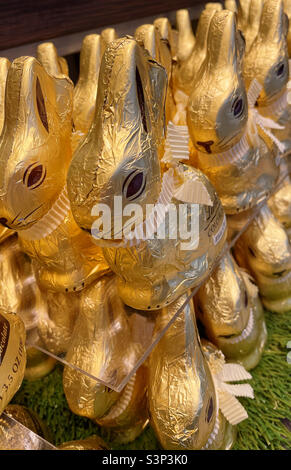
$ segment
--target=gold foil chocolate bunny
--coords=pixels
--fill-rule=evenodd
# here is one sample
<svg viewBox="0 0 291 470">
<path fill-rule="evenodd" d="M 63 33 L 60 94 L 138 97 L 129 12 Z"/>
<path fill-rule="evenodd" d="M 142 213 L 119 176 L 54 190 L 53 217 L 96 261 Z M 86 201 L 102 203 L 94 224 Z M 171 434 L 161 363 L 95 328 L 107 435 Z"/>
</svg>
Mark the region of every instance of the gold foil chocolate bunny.
<svg viewBox="0 0 291 470">
<path fill-rule="evenodd" d="M 95 117 L 87 136 L 75 153 L 68 174 L 68 191 L 75 220 L 84 231 L 92 231 L 96 243 L 102 245 L 105 258 L 112 269 L 119 277 L 119 293 L 125 304 L 138 309 L 157 309 L 172 302 L 190 287 L 194 286 L 207 275 L 223 245 L 225 238 L 225 221 L 220 202 L 208 181 L 200 172 L 178 163 L 161 177 L 159 158 L 162 154 L 164 141 L 164 107 L 167 79 L 165 70 L 143 50 L 133 38 L 124 38 L 113 42 L 108 46 L 102 59 Z M 170 237 L 167 209 L 169 202 L 175 209 L 182 200 L 187 211 L 191 209 L 185 201 L 196 202 L 205 196 L 204 202 L 194 207 L 199 208 L 199 241 L 194 250 L 181 245 L 182 240 L 179 235 Z M 122 212 L 122 208 L 134 202 L 139 206 L 139 214 L 134 225 L 137 230 L 127 235 L 128 221 Z M 107 207 L 110 214 L 102 232 L 96 226 L 95 210 L 101 205 Z M 165 222 L 165 235 L 158 237 L 157 228 Z M 161 210 L 157 219 L 152 205 L 158 203 Z M 121 203 L 121 211 L 116 213 L 116 200 Z M 119 227 L 113 222 L 118 220 Z M 145 213 L 148 207 L 150 215 Z"/>
<path fill-rule="evenodd" d="M 82 232 L 76 224 L 70 211 L 70 205 L 66 195 L 66 176 L 71 157 L 71 121 L 72 87 L 71 81 L 62 74 L 56 78 L 48 74 L 35 58 L 23 57 L 12 62 L 7 78 L 4 127 L 0 144 L 1 173 L 0 178 L 0 223 L 5 226 L 18 232 L 18 237 L 22 250 L 29 255 L 33 263 L 39 285 L 43 290 L 42 294 L 48 306 L 48 315 L 51 321 L 49 328 L 45 312 L 40 316 L 40 334 L 53 347 L 55 334 L 56 343 L 53 352 L 59 353 L 66 349 L 66 344 L 71 333 L 78 301 L 75 291 L 82 289 L 93 280 L 104 274 L 108 269 L 100 249 L 93 244 L 89 235 Z M 67 292 L 72 292 L 69 300 Z"/>
<path fill-rule="evenodd" d="M 209 27 L 207 54 L 189 99 L 187 120 L 191 139 L 198 152 L 197 162 L 198 166 L 208 177 L 216 189 L 227 214 L 236 214 L 254 206 L 265 198 L 273 190 L 279 174 L 272 151 L 259 135 L 254 145 L 250 131 L 253 126 L 252 115 L 248 116 L 248 99 L 242 75 L 241 67 L 243 51 L 241 37 L 236 28 L 235 13 L 225 10 L 220 12 L 216 12 Z"/>
<path fill-rule="evenodd" d="M 267 118 L 271 118 L 278 126 L 274 126 L 273 133 L 285 146 L 285 152 L 290 152 L 291 148 L 291 107 L 287 101 L 287 84 L 289 80 L 289 72 L 287 42 L 286 37 L 287 32 L 286 27 L 286 16 L 283 9 L 283 1 L 279 0 L 266 0 L 263 8 L 258 34 L 251 48 L 244 58 L 243 74 L 247 89 L 255 78 L 263 86 L 257 101 L 257 109 L 261 115 Z"/>
<path fill-rule="evenodd" d="M 42 287 L 61 292 L 75 291 L 81 289 L 92 280 L 100 276 L 107 268 L 99 249 L 93 245 L 90 238 L 77 227 L 70 212 L 70 206 L 66 194 L 66 176 L 71 157 L 70 137 L 71 133 L 71 100 L 72 86 L 70 80 L 64 76 L 58 79 L 48 75 L 40 64 L 34 58 L 24 57 L 15 60 L 10 67 L 7 80 L 4 129 L 1 137 L 0 148 L 0 157 L 2 168 L 0 179 L 0 202 L 1 224 L 17 231 L 22 248 L 34 260 L 37 267 L 39 281 Z"/>
<path fill-rule="evenodd" d="M 230 254 L 227 254 L 221 261 L 212 275 L 200 288 L 196 297 L 197 311 L 199 318 L 205 327 L 207 336 L 223 353 L 227 359 L 241 364 L 248 370 L 254 368 L 259 362 L 266 341 L 267 335 L 262 306 L 258 296 L 258 289 L 249 278 L 248 274 L 239 268 Z"/>
<path fill-rule="evenodd" d="M 263 303 L 267 309 L 276 312 L 285 312 L 290 310 L 291 302 L 291 248 L 287 234 L 283 227 L 276 219 L 266 203 L 259 214 L 242 235 L 235 246 L 235 256 L 239 265 L 246 268 L 251 272 L 257 283 Z"/>
<path fill-rule="evenodd" d="M 206 350 L 208 360 L 204 357 L 196 326 L 193 303 L 189 302 L 158 343 L 149 358 L 149 404 L 151 423 L 162 446 L 168 450 L 227 449 L 234 443 L 234 429 L 230 423 L 236 424 L 247 417 L 246 412 L 237 401 L 234 396 L 223 396 L 220 377 L 223 369 L 228 374 L 223 377 L 225 381 L 251 378 L 241 366 L 229 364 L 231 370 L 235 372 L 230 380 L 230 375 L 224 367 L 224 359 L 222 353 L 213 347 Z M 174 302 L 167 310 L 163 309 L 158 318 L 158 322 L 166 325 L 175 312 L 183 305 L 186 297 L 181 297 L 178 301 Z M 245 396 L 253 396 L 248 384 Z M 227 408 L 226 417 L 231 417 L 228 422 L 223 413 Z M 224 406 L 228 400 L 228 406 Z"/>
<path fill-rule="evenodd" d="M 147 422 L 146 400 L 147 382 L 146 368 L 142 365 L 119 394 L 102 383 L 115 385 L 120 383 L 123 378 L 131 372 L 137 361 L 138 344 L 131 341 L 131 327 L 127 314 L 129 313 L 121 301 L 117 293 L 115 276 L 105 276 L 82 292 L 80 311 L 66 357 L 67 361 L 80 369 L 78 370 L 68 366 L 64 368 L 63 382 L 64 390 L 69 406 L 74 413 L 96 420 L 99 425 L 112 428 L 119 442 L 134 440 L 143 429 Z M 103 383 L 93 380 L 94 376 L 102 379 Z M 85 374 L 79 370 L 86 370 Z"/>
</svg>

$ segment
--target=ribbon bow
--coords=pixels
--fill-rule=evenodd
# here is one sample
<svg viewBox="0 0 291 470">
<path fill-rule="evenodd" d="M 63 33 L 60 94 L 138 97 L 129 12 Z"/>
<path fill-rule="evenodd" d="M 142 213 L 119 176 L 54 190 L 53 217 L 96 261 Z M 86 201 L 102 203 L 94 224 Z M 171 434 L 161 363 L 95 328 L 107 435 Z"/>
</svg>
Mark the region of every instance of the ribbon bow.
<svg viewBox="0 0 291 470">
<path fill-rule="evenodd" d="M 209 364 L 217 394 L 219 408 L 231 425 L 235 425 L 248 418 L 248 413 L 236 397 L 247 397 L 253 399 L 254 397 L 254 391 L 250 384 L 230 384 L 227 382 L 234 382 L 248 380 L 252 378 L 251 374 L 248 373 L 242 365 L 231 363 L 225 363 L 224 356 L 221 351 L 217 351 L 215 358 L 210 356 Z"/>
</svg>

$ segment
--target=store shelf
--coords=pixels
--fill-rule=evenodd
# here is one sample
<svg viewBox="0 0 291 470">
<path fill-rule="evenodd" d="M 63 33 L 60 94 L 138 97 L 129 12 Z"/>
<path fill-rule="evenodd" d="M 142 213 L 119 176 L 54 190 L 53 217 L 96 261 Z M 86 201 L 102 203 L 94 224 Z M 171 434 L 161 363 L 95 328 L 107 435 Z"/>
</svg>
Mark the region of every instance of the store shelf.
<svg viewBox="0 0 291 470">
<path fill-rule="evenodd" d="M 0 418 L 0 449 L 5 446 L 5 450 L 57 450 L 57 448 L 36 434 L 16 420 L 3 412 Z"/>
<path fill-rule="evenodd" d="M 43 0 L 24 2 L 17 0 L 13 0 L 9 2 L 0 2 L 0 48 L 1 54 L 9 58 L 24 55 L 34 55 L 32 51 L 39 42 L 54 40 L 61 54 L 69 54 L 80 51 L 81 39 L 86 34 L 99 31 L 105 27 L 114 26 L 122 35 L 133 33 L 132 27 L 133 23 L 151 22 L 152 18 L 159 16 L 167 16 L 171 19 L 169 12 L 182 8 L 189 8 L 197 13 L 193 16 L 198 16 L 205 3 L 201 0 L 148 0 L 144 3 L 137 0 L 126 1 L 126 7 L 122 0 L 82 0 L 64 0 L 60 2 L 56 0 Z M 18 48 L 23 52 L 15 50 L 15 54 L 7 50 Z"/>
<path fill-rule="evenodd" d="M 95 375 L 71 362 L 67 361 L 65 356 L 57 356 L 37 344 L 38 338 L 36 329 L 29 332 L 27 344 L 34 347 L 47 354 L 57 359 L 58 361 L 83 373 L 89 377 L 100 382 L 116 391 L 120 392 L 137 370 L 147 358 L 152 350 L 175 320 L 181 313 L 187 304 L 195 295 L 205 280 L 204 279 L 191 293 L 187 298 L 182 306 L 173 315 L 169 323 L 158 329 L 154 327 L 159 313 L 158 311 L 135 313 L 128 313 L 128 330 L 124 332 L 124 342 L 122 338 L 115 351 L 110 351 L 110 344 L 117 344 L 113 342 L 111 332 L 103 331 L 104 338 L 103 345 L 99 352 L 103 359 L 102 361 L 98 356 L 99 364 L 99 373 Z M 245 225 L 225 247 L 216 263 L 209 272 L 209 277 L 217 266 L 220 260 L 234 245 L 239 238 L 258 214 L 263 205 L 267 202 L 268 198 L 266 198 L 255 209 Z M 288 174 L 283 174 L 270 197 L 280 189 Z M 112 357 L 116 364 L 112 367 Z M 97 331 L 97 335 L 101 334 Z M 107 356 L 103 351 L 107 352 Z M 135 351 L 134 355 L 131 351 Z"/>
</svg>

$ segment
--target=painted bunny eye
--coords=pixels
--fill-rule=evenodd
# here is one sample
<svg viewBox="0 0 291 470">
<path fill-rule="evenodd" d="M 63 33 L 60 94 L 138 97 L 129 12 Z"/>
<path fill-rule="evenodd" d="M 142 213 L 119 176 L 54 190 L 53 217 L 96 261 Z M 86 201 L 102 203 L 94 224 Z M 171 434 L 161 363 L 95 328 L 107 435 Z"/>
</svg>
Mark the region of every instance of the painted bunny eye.
<svg viewBox="0 0 291 470">
<path fill-rule="evenodd" d="M 44 99 L 40 83 L 38 78 L 37 77 L 36 84 L 36 97 L 38 113 L 43 125 L 48 133 L 49 130 L 48 123 L 48 122 Z"/>
<path fill-rule="evenodd" d="M 277 77 L 282 77 L 284 75 L 285 69 L 285 65 L 286 64 L 282 63 L 278 65 L 276 73 L 277 75 Z"/>
<path fill-rule="evenodd" d="M 46 170 L 42 164 L 34 163 L 33 163 L 26 169 L 23 178 L 23 183 L 30 189 L 34 189 L 40 186 L 43 182 L 46 176 Z"/>
<path fill-rule="evenodd" d="M 145 188 L 146 182 L 146 178 L 143 173 L 138 170 L 136 170 L 129 174 L 123 184 L 123 193 L 126 198 L 130 200 L 133 200 L 139 197 L 143 192 Z"/>
<path fill-rule="evenodd" d="M 214 407 L 213 399 L 211 396 L 207 406 L 206 416 L 206 420 L 208 424 L 210 422 L 213 415 Z"/>
<path fill-rule="evenodd" d="M 138 101 L 140 109 L 141 116 L 142 120 L 143 127 L 146 133 L 148 132 L 147 127 L 145 109 L 145 101 L 143 87 L 140 75 L 138 70 L 136 67 L 136 81 L 137 93 Z"/>
<path fill-rule="evenodd" d="M 242 98 L 237 98 L 234 102 L 232 107 L 233 113 L 235 117 L 240 117 L 242 115 L 244 108 L 244 103 Z"/>
</svg>

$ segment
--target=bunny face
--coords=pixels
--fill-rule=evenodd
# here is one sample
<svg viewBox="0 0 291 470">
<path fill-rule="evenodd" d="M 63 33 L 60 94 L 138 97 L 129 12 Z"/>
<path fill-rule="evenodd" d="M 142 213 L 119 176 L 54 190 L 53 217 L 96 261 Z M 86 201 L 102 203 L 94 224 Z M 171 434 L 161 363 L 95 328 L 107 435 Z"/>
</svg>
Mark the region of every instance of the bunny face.
<svg viewBox="0 0 291 470">
<path fill-rule="evenodd" d="M 243 72 L 247 87 L 247 89 L 251 82 L 255 78 L 263 85 L 263 89 L 258 99 L 258 106 L 264 106 L 268 105 L 275 99 L 277 99 L 284 90 L 289 79 L 288 53 L 286 37 L 288 28 L 288 18 L 284 13 L 282 0 L 267 0 L 264 5 L 258 35 L 245 59 Z"/>
<path fill-rule="evenodd" d="M 22 57 L 13 62 L 8 73 L 6 89 L 5 116 L 4 127 L 0 142 L 0 222 L 7 227 L 18 230 L 30 227 L 42 217 L 51 207 L 66 184 L 66 175 L 71 155 L 70 139 L 71 131 L 71 105 L 72 83 L 68 78 L 55 79 L 47 74 L 41 65 L 33 57 Z"/>
<path fill-rule="evenodd" d="M 160 170 L 158 154 L 159 140 L 163 134 L 164 118 L 164 108 L 167 79 L 165 69 L 160 66 L 131 38 L 125 38 L 112 42 L 106 49 L 101 65 L 95 118 L 87 136 L 75 153 L 68 174 L 68 190 L 73 214 L 79 226 L 90 231 L 94 219 L 90 212 L 96 203 L 108 204 L 113 215 L 114 196 L 121 196 L 124 205 L 132 201 L 144 207 L 146 203 L 156 203 L 160 190 Z"/>
<path fill-rule="evenodd" d="M 223 11 L 215 14 L 212 19 L 209 31 L 206 57 L 193 88 L 189 99 L 187 119 L 190 133 L 193 143 L 199 151 L 209 154 L 223 152 L 230 148 L 241 139 L 245 131 L 248 115 L 247 97 L 240 71 L 241 52 L 240 47 L 240 38 L 236 30 L 235 17 L 233 12 Z"/>
</svg>

